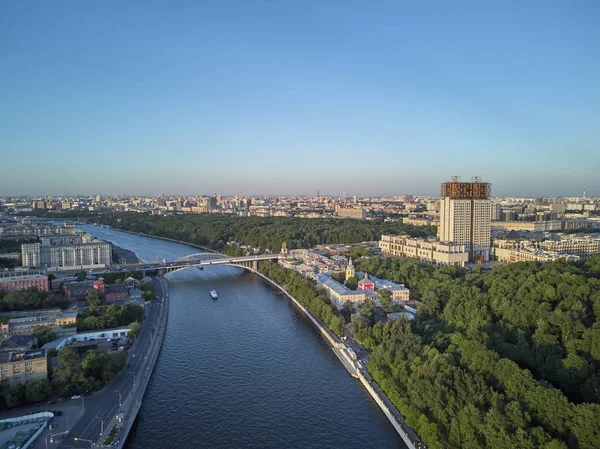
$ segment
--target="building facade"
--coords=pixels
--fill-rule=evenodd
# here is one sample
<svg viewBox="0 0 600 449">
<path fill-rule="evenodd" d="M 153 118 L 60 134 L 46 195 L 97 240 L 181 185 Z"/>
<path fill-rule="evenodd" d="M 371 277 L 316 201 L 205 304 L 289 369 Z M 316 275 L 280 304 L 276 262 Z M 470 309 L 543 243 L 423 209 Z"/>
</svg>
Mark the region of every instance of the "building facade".
<svg viewBox="0 0 600 449">
<path fill-rule="evenodd" d="M 571 255 L 576 256 L 583 260 L 587 259 L 593 255 L 600 253 L 600 240 L 594 237 L 563 237 L 559 240 L 548 240 L 541 242 L 541 247 L 546 250 L 554 252 L 560 255 Z"/>
<path fill-rule="evenodd" d="M 36 243 L 22 244 L 22 264 L 26 267 L 45 267 L 61 269 L 84 269 L 101 268 L 110 265 L 112 257 L 112 252 L 111 245 L 107 242 L 74 236 L 43 238 L 41 243 Z"/>
<path fill-rule="evenodd" d="M 415 258 L 425 262 L 434 264 L 440 266 L 448 266 L 463 267 L 470 257 L 465 244 L 443 242 L 412 237 L 404 235 L 382 235 L 379 244 L 383 254 L 400 257 Z"/>
<path fill-rule="evenodd" d="M 500 239 L 495 239 L 493 245 L 493 256 L 497 261 L 510 263 L 519 262 L 550 262 L 558 260 L 562 258 L 566 259 L 570 261 L 576 261 L 580 259 L 577 256 L 567 255 L 562 255 L 555 252 L 545 250 L 541 248 L 539 244 L 527 241 L 523 242 Z"/>
<path fill-rule="evenodd" d="M 24 275 L 22 276 L 11 276 L 3 278 L 0 278 L 0 289 L 10 293 L 16 291 L 25 290 L 31 288 L 36 288 L 40 291 L 49 291 L 49 286 L 48 277 L 44 275 Z"/>
<path fill-rule="evenodd" d="M 58 309 L 49 309 L 47 310 L 37 310 L 13 312 L 5 312 L 1 314 L 7 318 L 6 322 L 0 324 L 0 332 L 3 337 L 8 337 L 14 335 L 32 335 L 35 327 L 42 326 L 46 326 L 53 330 L 60 328 L 67 325 L 76 325 L 77 312 L 69 312 Z"/>
<path fill-rule="evenodd" d="M 360 208 L 345 208 L 336 206 L 336 212 L 337 216 L 345 218 L 361 219 L 362 220 L 366 219 L 367 215 L 367 210 Z"/>
<path fill-rule="evenodd" d="M 31 351 L 9 351 L 0 353 L 0 384 L 5 388 L 9 388 L 14 385 L 19 384 L 25 385 L 38 380 L 47 379 L 48 373 L 47 353 L 45 349 Z"/>
<path fill-rule="evenodd" d="M 461 182 L 456 180 L 442 184 L 441 192 L 440 213 L 439 241 L 464 244 L 469 254 L 469 261 L 482 262 L 488 261 L 490 256 L 491 224 L 491 202 L 489 198 L 491 193 L 491 184 L 478 181 L 470 182 Z"/>
</svg>

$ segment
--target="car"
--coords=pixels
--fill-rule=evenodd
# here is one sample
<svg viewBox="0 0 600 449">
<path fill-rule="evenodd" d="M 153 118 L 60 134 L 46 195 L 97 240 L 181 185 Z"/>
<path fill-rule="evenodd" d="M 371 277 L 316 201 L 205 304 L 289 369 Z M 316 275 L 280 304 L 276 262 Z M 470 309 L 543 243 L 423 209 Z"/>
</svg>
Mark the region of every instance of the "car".
<svg viewBox="0 0 600 449">
<path fill-rule="evenodd" d="M 73 395 L 71 398 L 73 400 L 82 398 L 81 397 L 81 395 Z"/>
</svg>

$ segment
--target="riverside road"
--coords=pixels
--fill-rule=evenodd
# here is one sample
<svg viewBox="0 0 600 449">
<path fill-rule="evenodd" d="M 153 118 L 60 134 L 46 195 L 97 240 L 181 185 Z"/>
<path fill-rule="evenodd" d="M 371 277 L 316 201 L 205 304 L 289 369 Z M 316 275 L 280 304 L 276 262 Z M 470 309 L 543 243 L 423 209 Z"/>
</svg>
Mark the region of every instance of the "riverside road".
<svg viewBox="0 0 600 449">
<path fill-rule="evenodd" d="M 123 425 L 127 421 L 132 402 L 144 395 L 145 378 L 152 374 L 151 363 L 155 353 L 159 351 L 161 343 L 159 330 L 161 326 L 166 326 L 166 321 L 168 310 L 165 301 L 167 293 L 161 280 L 154 280 L 158 299 L 147 306 L 146 311 L 146 317 L 140 333 L 129 352 L 127 367 L 112 381 L 102 390 L 82 399 L 84 414 L 61 442 L 58 448 L 89 448 L 92 444 L 96 446 L 101 445 L 111 429 L 116 417 L 121 412 L 125 413 Z"/>
</svg>

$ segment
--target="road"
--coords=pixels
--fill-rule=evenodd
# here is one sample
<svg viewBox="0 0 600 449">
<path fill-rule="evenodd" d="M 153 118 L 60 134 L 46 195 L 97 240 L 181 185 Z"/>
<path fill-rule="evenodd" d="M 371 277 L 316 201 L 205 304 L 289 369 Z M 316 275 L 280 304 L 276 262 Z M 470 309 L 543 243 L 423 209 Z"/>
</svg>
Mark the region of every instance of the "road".
<svg viewBox="0 0 600 449">
<path fill-rule="evenodd" d="M 88 448 L 99 441 L 103 442 L 109 432 L 117 414 L 122 411 L 128 414 L 132 401 L 143 396 L 146 378 L 151 375 L 150 361 L 154 352 L 160 349 L 161 341 L 156 326 L 165 326 L 168 311 L 164 301 L 166 293 L 166 280 L 155 280 L 158 301 L 154 301 L 146 307 L 146 317 L 140 333 L 129 351 L 127 367 L 112 381 L 104 389 L 89 396 L 84 396 L 81 400 L 84 413 L 60 444 L 58 448 Z"/>
</svg>

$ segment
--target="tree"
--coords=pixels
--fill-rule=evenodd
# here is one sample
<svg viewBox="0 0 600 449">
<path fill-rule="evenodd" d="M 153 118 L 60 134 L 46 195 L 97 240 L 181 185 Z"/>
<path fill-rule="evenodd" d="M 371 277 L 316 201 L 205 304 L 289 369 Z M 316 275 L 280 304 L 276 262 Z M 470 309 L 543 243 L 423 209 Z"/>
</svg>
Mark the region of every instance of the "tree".
<svg viewBox="0 0 600 449">
<path fill-rule="evenodd" d="M 56 335 L 54 331 L 48 326 L 43 325 L 41 326 L 36 326 L 33 331 L 33 337 L 37 339 L 37 347 L 39 348 L 43 346 L 47 343 L 56 339 Z"/>
<path fill-rule="evenodd" d="M 380 305 L 381 309 L 386 313 L 389 313 L 393 311 L 393 309 L 392 296 L 390 291 L 385 289 L 379 289 L 377 292 L 379 296 L 380 300 Z"/>
<path fill-rule="evenodd" d="M 77 282 L 78 281 L 80 281 L 81 282 L 86 280 L 87 278 L 87 273 L 84 271 L 83 271 L 76 273 Z"/>
<path fill-rule="evenodd" d="M 351 322 L 351 316 L 354 312 L 354 303 L 350 301 L 345 301 L 345 303 L 343 304 L 341 312 L 347 322 Z"/>
<path fill-rule="evenodd" d="M 344 283 L 345 279 L 345 273 L 343 272 L 338 271 L 332 273 L 332 279 L 333 279 L 342 284 Z"/>
<path fill-rule="evenodd" d="M 343 335 L 344 327 L 341 319 L 337 316 L 333 316 L 330 321 L 328 326 L 333 333 L 340 337 Z"/>
<path fill-rule="evenodd" d="M 71 394 L 75 392 L 81 392 L 87 390 L 87 380 L 85 379 L 83 370 L 77 354 L 73 348 L 69 347 L 65 347 L 58 353 L 58 363 L 55 369 L 55 380 L 59 382 L 61 389 L 61 393 L 65 395 Z"/>
<path fill-rule="evenodd" d="M 44 379 L 40 379 L 42 380 L 35 381 L 27 385 L 25 391 L 25 397 L 27 402 L 34 403 L 41 402 L 47 400 L 49 396 L 50 390 L 50 386 L 48 380 Z"/>
<path fill-rule="evenodd" d="M 155 298 L 155 295 L 153 291 L 148 290 L 140 292 L 142 297 L 143 297 L 145 301 L 149 301 Z"/>
<path fill-rule="evenodd" d="M 100 291 L 99 290 L 94 288 L 89 291 L 87 297 L 87 301 L 90 307 L 91 308 L 100 306 L 100 305 L 103 301 L 103 297 Z"/>
<path fill-rule="evenodd" d="M 353 260 L 357 260 L 361 257 L 371 256 L 371 252 L 367 249 L 362 247 L 354 247 L 350 249 L 349 254 L 349 258 L 350 256 Z"/>
<path fill-rule="evenodd" d="M 375 318 L 376 307 L 373 301 L 369 298 L 367 298 L 359 310 L 361 320 L 365 325 L 369 326 L 373 326 Z"/>
<path fill-rule="evenodd" d="M 356 290 L 358 286 L 358 279 L 356 276 L 352 276 L 346 280 L 345 285 L 348 289 L 352 290 Z"/>
<path fill-rule="evenodd" d="M 128 334 L 129 338 L 134 339 L 138 336 L 141 330 L 141 326 L 139 322 L 138 321 L 134 321 L 134 322 L 130 324 L 130 329 Z"/>
<path fill-rule="evenodd" d="M 4 397 L 5 401 L 6 408 L 11 409 L 20 405 L 24 401 L 25 395 L 25 389 L 23 385 L 19 384 L 15 384 L 9 388 L 6 392 Z"/>
</svg>

